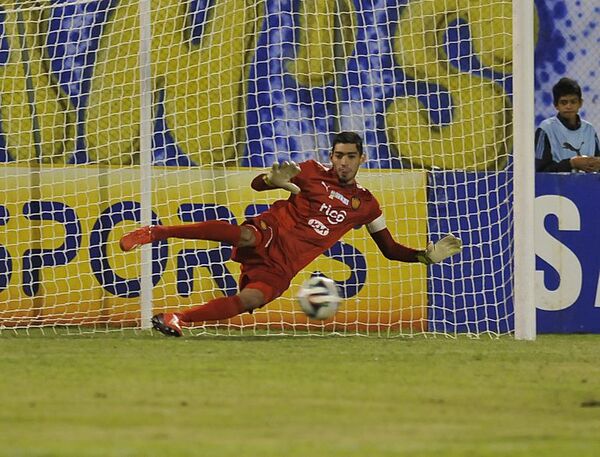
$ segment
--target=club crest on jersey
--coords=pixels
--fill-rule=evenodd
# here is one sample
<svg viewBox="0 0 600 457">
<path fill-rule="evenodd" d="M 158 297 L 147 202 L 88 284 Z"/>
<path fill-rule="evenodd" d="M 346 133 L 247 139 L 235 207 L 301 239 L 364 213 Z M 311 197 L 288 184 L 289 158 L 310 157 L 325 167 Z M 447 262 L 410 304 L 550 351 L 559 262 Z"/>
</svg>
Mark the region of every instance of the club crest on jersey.
<svg viewBox="0 0 600 457">
<path fill-rule="evenodd" d="M 334 190 L 331 190 L 329 197 L 329 199 L 336 199 L 347 205 L 349 204 L 349 200 L 340 193 Z"/>
<path fill-rule="evenodd" d="M 360 199 L 357 197 L 352 197 L 351 202 L 351 206 L 353 210 L 357 210 L 360 207 L 361 203 Z"/>
<path fill-rule="evenodd" d="M 308 225 L 312 227 L 315 232 L 322 236 L 325 236 L 329 234 L 329 228 L 321 222 L 319 220 L 313 219 L 309 219 L 308 224 Z"/>
</svg>

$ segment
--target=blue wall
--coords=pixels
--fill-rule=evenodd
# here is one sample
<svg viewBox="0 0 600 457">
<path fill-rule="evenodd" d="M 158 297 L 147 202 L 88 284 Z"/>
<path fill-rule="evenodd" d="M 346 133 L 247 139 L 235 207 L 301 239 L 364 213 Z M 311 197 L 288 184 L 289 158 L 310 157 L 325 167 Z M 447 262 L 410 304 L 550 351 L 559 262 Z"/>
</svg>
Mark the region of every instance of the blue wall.
<svg viewBox="0 0 600 457">
<path fill-rule="evenodd" d="M 511 206 L 508 199 L 511 189 L 512 176 L 509 172 L 497 174 L 475 173 L 467 174 L 447 172 L 430 176 L 429 217 L 429 230 L 434 240 L 451 231 L 461 237 L 467 246 L 463 252 L 461 261 L 456 263 L 448 262 L 431 267 L 429 294 L 431 330 L 443 332 L 484 332 L 503 333 L 514 328 L 512 285 Z M 553 173 L 538 173 L 536 178 L 535 226 L 536 250 L 536 297 L 538 333 L 600 332 L 600 174 Z M 490 219 L 500 223 L 490 225 Z"/>
<path fill-rule="evenodd" d="M 536 266 L 538 276 L 536 280 L 537 318 L 539 333 L 554 332 L 562 333 L 583 332 L 600 333 L 600 174 L 565 174 L 539 173 L 536 180 Z"/>
</svg>

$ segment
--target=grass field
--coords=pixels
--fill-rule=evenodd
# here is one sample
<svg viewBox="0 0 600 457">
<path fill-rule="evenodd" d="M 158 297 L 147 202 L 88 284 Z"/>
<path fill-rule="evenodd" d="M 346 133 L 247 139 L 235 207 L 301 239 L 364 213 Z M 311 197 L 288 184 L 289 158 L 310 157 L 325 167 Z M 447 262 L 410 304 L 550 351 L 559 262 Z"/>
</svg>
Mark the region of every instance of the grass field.
<svg viewBox="0 0 600 457">
<path fill-rule="evenodd" d="M 600 336 L 540 336 L 536 342 L 457 338 L 380 339 L 359 337 L 193 337 L 171 340 L 158 335 L 125 333 L 91 336 L 27 336 L 4 333 L 0 336 L 0 455 L 5 456 L 327 456 L 570 456 L 600 456 Z"/>
</svg>

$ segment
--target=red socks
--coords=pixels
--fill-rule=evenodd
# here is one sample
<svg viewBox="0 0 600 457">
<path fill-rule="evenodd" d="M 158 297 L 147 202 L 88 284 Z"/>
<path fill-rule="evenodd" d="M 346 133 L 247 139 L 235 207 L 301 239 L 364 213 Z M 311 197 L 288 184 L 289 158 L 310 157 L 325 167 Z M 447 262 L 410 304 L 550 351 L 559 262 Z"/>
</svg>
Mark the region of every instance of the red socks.
<svg viewBox="0 0 600 457">
<path fill-rule="evenodd" d="M 244 307 L 238 295 L 214 299 L 203 305 L 197 306 L 186 311 L 177 313 L 178 317 L 184 322 L 197 322 L 221 320 L 227 319 L 235 316 L 245 311 Z"/>
<path fill-rule="evenodd" d="M 226 242 L 235 246 L 239 242 L 241 235 L 241 227 L 224 221 L 213 220 L 203 222 L 172 226 L 163 226 L 157 225 L 152 227 L 152 236 L 153 240 L 162 240 L 170 237 L 188 239 L 199 239 L 204 240 Z M 222 320 L 233 317 L 245 311 L 244 307 L 238 295 L 235 296 L 225 297 L 214 299 L 203 305 L 197 306 L 184 312 L 176 313 L 182 322 L 198 322 Z"/>
<path fill-rule="evenodd" d="M 189 239 L 197 239 L 226 242 L 235 245 L 239 242 L 241 234 L 241 227 L 236 225 L 231 224 L 225 221 L 215 220 L 210 221 L 172 226 L 165 226 L 157 225 L 152 227 L 152 236 L 153 240 L 162 240 L 171 237 Z"/>
<path fill-rule="evenodd" d="M 233 245 L 237 245 L 241 236 L 241 227 L 224 221 L 212 220 L 211 221 L 173 226 L 153 226 L 152 231 L 152 236 L 153 240 L 162 240 L 170 237 L 188 239 L 196 239 L 225 242 L 229 243 Z M 198 322 L 222 320 L 238 315 L 245 311 L 244 307 L 238 295 L 235 296 L 225 297 L 214 299 L 203 305 L 201 305 L 180 313 L 176 313 L 182 322 Z"/>
</svg>

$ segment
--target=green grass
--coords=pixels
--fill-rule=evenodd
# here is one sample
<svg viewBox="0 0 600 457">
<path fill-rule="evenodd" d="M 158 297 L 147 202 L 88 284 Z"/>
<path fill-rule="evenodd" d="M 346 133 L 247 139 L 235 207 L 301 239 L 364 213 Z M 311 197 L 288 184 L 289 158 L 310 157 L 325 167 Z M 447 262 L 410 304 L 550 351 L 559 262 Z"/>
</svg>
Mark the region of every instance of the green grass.
<svg viewBox="0 0 600 457">
<path fill-rule="evenodd" d="M 133 333 L 90 336 L 17 336 L 4 332 L 0 337 L 0 456 L 253 456 L 262 457 L 313 456 L 342 457 L 403 456 L 600 456 L 600 336 L 540 336 L 536 342 L 483 339 L 410 339 L 274 337 L 193 337 L 174 339 Z"/>
</svg>

